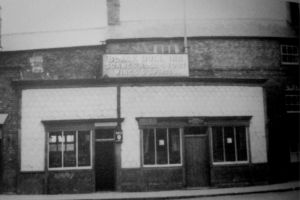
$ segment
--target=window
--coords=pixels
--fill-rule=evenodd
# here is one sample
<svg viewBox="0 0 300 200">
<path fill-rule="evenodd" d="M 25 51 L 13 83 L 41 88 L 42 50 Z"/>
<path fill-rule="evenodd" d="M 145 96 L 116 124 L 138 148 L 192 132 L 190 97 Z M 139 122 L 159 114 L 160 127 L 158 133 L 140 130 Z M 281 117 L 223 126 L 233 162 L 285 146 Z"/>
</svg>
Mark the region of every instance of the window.
<svg viewBox="0 0 300 200">
<path fill-rule="evenodd" d="M 159 54 L 175 54 L 180 53 L 180 52 L 179 48 L 177 44 L 160 44 L 158 45 L 154 45 L 154 53 Z"/>
<path fill-rule="evenodd" d="M 212 142 L 213 158 L 213 162 L 216 163 L 228 163 L 235 162 L 233 163 L 242 162 L 248 162 L 247 138 L 247 131 L 245 126 L 213 126 L 212 129 Z"/>
<path fill-rule="evenodd" d="M 281 63 L 284 64 L 299 64 L 299 52 L 297 46 L 291 45 L 281 45 Z"/>
<path fill-rule="evenodd" d="M 285 91 L 285 100 L 286 112 L 289 113 L 300 113 L 300 93 L 299 86 L 297 85 L 291 85 L 287 87 Z"/>
<path fill-rule="evenodd" d="M 290 17 L 289 22 L 291 26 L 299 29 L 299 6 L 300 4 L 295 2 L 289 2 L 289 9 Z"/>
<path fill-rule="evenodd" d="M 49 132 L 49 137 L 48 144 L 49 142 L 48 151 L 48 164 L 49 168 L 53 169 L 70 168 L 74 168 L 91 167 L 91 130 L 77 131 L 73 131 L 57 131 Z"/>
<path fill-rule="evenodd" d="M 161 166 L 166 165 L 168 166 L 173 165 L 177 165 L 181 164 L 181 143 L 180 128 L 149 128 L 147 129 L 142 129 L 143 147 L 143 164 L 146 166 L 156 166 L 154 165 Z"/>
</svg>

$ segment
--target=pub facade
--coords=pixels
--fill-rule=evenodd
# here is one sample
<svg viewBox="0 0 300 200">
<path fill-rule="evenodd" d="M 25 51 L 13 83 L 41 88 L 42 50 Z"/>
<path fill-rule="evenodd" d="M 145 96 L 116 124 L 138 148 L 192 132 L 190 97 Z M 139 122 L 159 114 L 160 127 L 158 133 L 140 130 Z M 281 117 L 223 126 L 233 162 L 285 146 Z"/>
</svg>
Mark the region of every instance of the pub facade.
<svg viewBox="0 0 300 200">
<path fill-rule="evenodd" d="M 294 179 L 298 177 L 296 173 L 299 165 L 299 157 L 297 123 L 299 108 L 298 78 L 299 52 L 298 38 L 293 29 L 285 21 L 274 25 L 272 20 L 263 22 L 249 21 L 246 27 L 242 24 L 228 20 L 228 26 L 232 29 L 222 29 L 216 20 L 208 30 L 204 21 L 198 24 L 187 24 L 189 32 L 184 38 L 177 23 L 159 21 L 155 23 L 146 20 L 142 23 L 124 20 L 124 12 L 129 8 L 125 0 L 107 0 L 108 16 L 107 38 L 103 44 L 49 49 L 37 49 L 1 52 L 0 68 L 4 73 L 0 74 L 1 98 L 0 122 L 2 159 L 2 192 L 31 193 L 80 193 L 100 191 L 143 191 L 188 188 L 241 186 L 276 182 Z M 280 137 L 287 126 L 293 127 L 286 137 Z"/>
</svg>

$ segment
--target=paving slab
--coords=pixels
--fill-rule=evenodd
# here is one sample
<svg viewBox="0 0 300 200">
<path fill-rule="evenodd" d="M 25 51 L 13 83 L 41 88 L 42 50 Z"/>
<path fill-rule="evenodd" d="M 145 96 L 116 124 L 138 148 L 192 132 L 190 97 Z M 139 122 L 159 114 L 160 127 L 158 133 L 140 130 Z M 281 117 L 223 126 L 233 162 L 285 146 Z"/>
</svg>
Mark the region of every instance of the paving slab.
<svg viewBox="0 0 300 200">
<path fill-rule="evenodd" d="M 257 193 L 278 192 L 282 191 L 299 190 L 300 188 L 300 181 L 293 181 L 295 182 L 290 182 L 278 184 L 265 185 L 253 186 L 242 187 L 222 188 L 200 188 L 176 190 L 163 191 L 145 192 L 99 192 L 84 194 L 70 194 L 48 195 L 14 195 L 4 194 L 0 195 L 0 200 L 127 200 L 131 199 L 136 200 L 143 200 L 176 199 L 181 199 L 199 197 L 219 196 L 232 195 L 248 194 Z"/>
</svg>

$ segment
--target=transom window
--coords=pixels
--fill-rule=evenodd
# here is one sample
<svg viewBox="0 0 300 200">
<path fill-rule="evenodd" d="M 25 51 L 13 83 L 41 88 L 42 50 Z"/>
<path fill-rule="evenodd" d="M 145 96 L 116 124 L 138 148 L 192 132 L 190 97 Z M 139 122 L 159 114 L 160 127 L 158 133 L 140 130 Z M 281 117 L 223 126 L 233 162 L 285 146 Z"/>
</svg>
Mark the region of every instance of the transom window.
<svg viewBox="0 0 300 200">
<path fill-rule="evenodd" d="M 219 164 L 226 163 L 248 162 L 248 158 L 247 135 L 247 128 L 244 126 L 213 126 L 212 129 L 212 140 L 213 160 L 214 164 L 221 163 Z"/>
<path fill-rule="evenodd" d="M 281 45 L 281 63 L 284 64 L 299 64 L 299 52 L 297 46 L 291 45 Z"/>
<path fill-rule="evenodd" d="M 143 166 L 160 166 L 167 165 L 165 166 L 176 165 L 181 165 L 181 153 L 182 149 L 181 144 L 181 136 L 179 128 L 148 128 L 142 129 L 143 147 Z"/>
<path fill-rule="evenodd" d="M 71 131 L 57 131 L 49 132 L 48 137 L 49 137 L 48 142 L 48 165 L 50 169 L 55 169 L 76 168 L 80 168 L 91 167 L 91 130 L 73 130 Z"/>
</svg>

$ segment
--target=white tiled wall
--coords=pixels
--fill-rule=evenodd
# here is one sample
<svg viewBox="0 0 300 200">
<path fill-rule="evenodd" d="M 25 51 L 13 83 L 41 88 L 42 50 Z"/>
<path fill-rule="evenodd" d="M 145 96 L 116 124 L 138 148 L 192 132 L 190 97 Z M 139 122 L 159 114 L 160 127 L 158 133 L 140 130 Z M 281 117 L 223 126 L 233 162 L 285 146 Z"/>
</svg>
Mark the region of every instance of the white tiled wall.
<svg viewBox="0 0 300 200">
<path fill-rule="evenodd" d="M 147 86 L 143 87 L 121 87 L 121 114 L 124 119 L 122 126 L 124 137 L 121 149 L 122 168 L 134 168 L 140 166 L 140 135 L 137 122 L 135 117 L 166 117 L 189 116 L 252 116 L 250 124 L 250 137 L 251 159 L 255 163 L 267 162 L 263 97 L 263 89 L 259 87 L 235 86 Z M 37 89 L 23 90 L 22 95 L 21 138 L 21 171 L 40 171 L 44 170 L 45 130 L 41 120 L 61 120 L 107 118 L 116 118 L 116 87 L 96 87 L 94 88 L 45 89 Z"/>
<path fill-rule="evenodd" d="M 251 160 L 255 163 L 267 162 L 266 147 L 264 110 L 263 95 L 263 89 L 259 87 L 233 86 L 152 86 L 148 87 L 122 87 L 121 92 L 121 114 L 125 119 L 122 125 L 124 133 L 124 138 L 122 146 L 122 153 L 121 155 L 123 168 L 132 168 L 140 166 L 140 145 L 139 130 L 137 124 L 136 117 L 165 117 L 188 116 L 252 116 L 250 127 L 250 136 Z"/>
<path fill-rule="evenodd" d="M 40 171 L 44 170 L 45 138 L 45 132 L 43 124 L 40 122 L 43 120 L 58 120 L 87 119 L 110 118 L 116 118 L 116 88 L 112 87 L 97 87 L 93 88 L 80 88 L 58 89 L 37 89 L 23 90 L 22 94 L 21 127 L 21 171 Z"/>
</svg>

